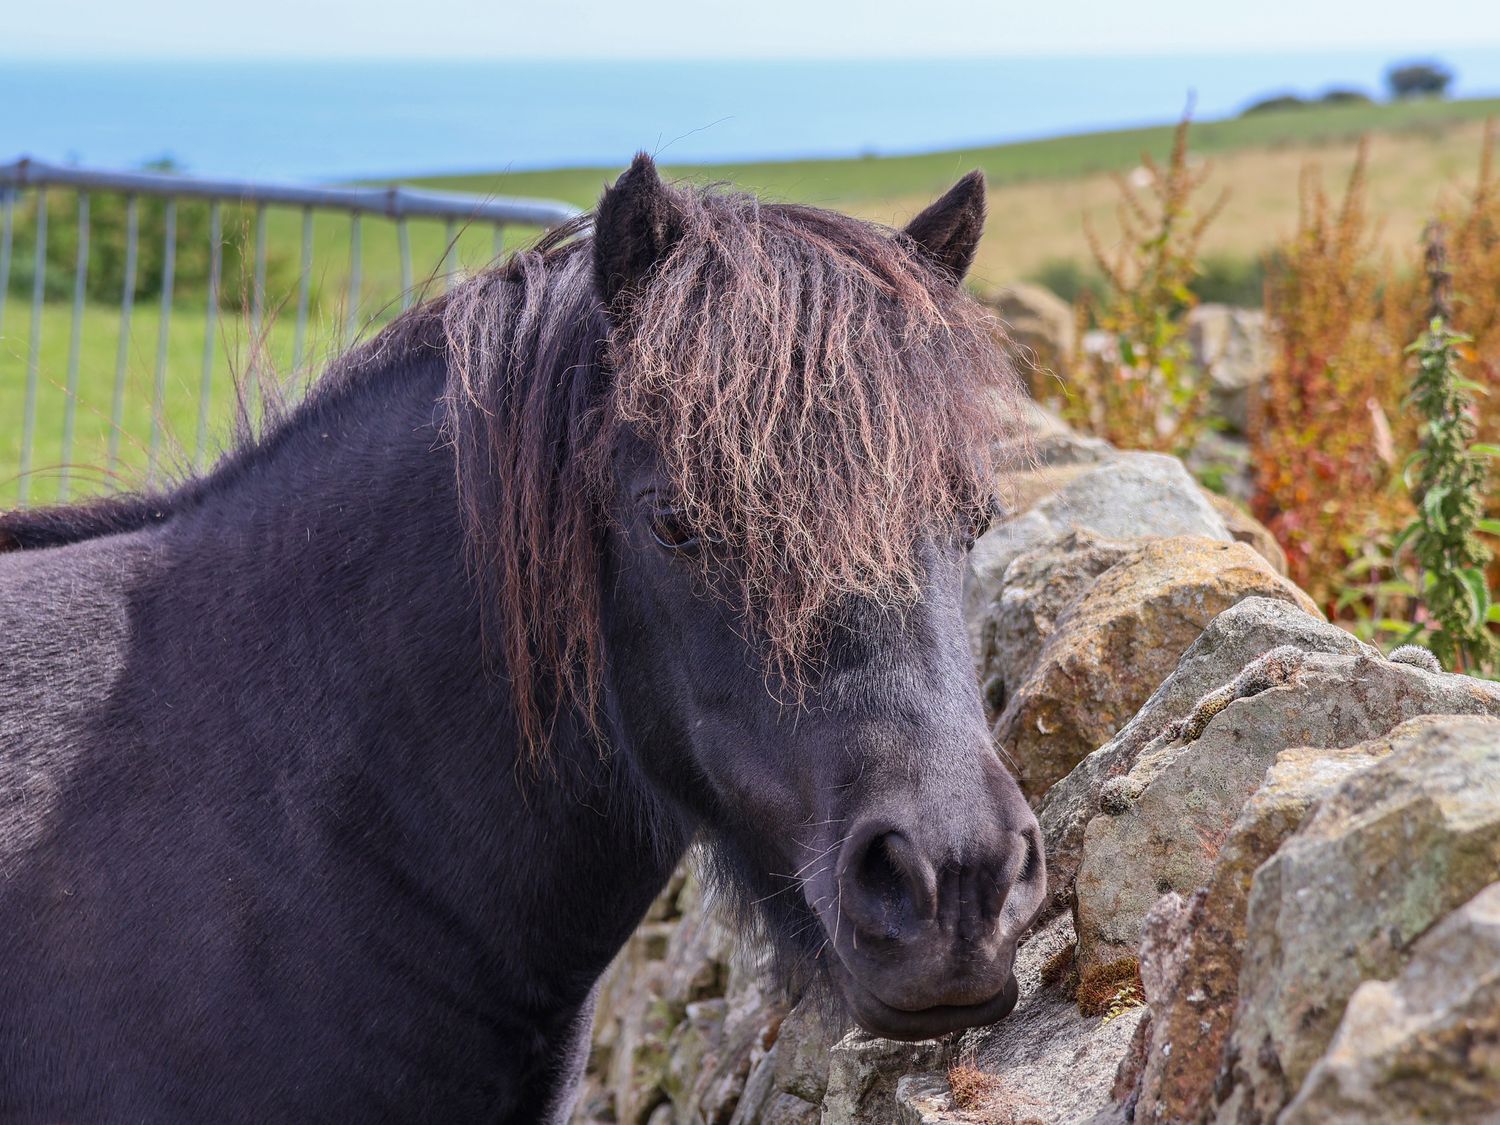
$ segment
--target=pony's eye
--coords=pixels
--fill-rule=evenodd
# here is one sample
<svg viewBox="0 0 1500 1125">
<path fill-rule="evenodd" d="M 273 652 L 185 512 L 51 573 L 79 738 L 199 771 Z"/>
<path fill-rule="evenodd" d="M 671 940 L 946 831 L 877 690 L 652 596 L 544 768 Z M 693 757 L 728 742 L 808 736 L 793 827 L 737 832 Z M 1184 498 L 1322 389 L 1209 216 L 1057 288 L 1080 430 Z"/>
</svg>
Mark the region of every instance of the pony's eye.
<svg viewBox="0 0 1500 1125">
<path fill-rule="evenodd" d="M 651 528 L 653 536 L 662 547 L 672 550 L 685 550 L 696 545 L 699 537 L 684 521 L 680 512 L 674 509 L 663 509 L 655 512 L 652 517 Z"/>
<path fill-rule="evenodd" d="M 971 549 L 977 540 L 1003 518 L 1004 513 L 998 501 L 992 497 L 983 508 L 979 509 L 971 518 L 968 526 L 965 530 L 964 541 L 965 550 Z"/>
</svg>

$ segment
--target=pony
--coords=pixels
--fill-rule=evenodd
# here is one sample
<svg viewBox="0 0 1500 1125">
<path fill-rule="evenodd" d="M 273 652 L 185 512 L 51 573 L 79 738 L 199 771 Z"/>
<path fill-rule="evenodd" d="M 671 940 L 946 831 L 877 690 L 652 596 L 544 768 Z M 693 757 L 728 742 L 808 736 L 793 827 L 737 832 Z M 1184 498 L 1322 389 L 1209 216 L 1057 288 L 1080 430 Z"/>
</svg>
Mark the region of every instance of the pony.
<svg viewBox="0 0 1500 1125">
<path fill-rule="evenodd" d="M 871 1034 L 918 1040 L 993 1021 L 1015 1005 L 1014 947 L 1044 899 L 1045 867 L 1037 821 L 990 743 L 959 609 L 965 551 L 987 520 L 1001 439 L 1015 427 L 1017 390 L 985 312 L 961 287 L 984 224 L 984 181 L 972 173 L 900 231 L 729 191 L 668 185 L 643 155 L 602 196 L 596 212 L 407 314 L 333 364 L 310 393 L 201 476 L 157 492 L 0 516 L 0 1118 L 6 1121 L 565 1121 L 576 1097 L 599 978 L 695 840 L 723 898 L 790 988 L 822 988 Z"/>
</svg>

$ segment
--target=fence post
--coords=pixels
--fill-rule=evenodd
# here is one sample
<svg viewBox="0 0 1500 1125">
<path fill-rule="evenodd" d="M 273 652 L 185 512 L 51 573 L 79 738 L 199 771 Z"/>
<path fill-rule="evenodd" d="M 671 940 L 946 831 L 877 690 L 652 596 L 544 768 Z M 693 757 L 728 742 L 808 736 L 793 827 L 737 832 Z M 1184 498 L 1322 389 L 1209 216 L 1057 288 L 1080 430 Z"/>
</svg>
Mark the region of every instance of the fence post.
<svg viewBox="0 0 1500 1125">
<path fill-rule="evenodd" d="M 220 274 L 222 266 L 222 240 L 220 204 L 216 201 L 210 205 L 210 259 L 205 318 L 205 334 L 194 453 L 194 469 L 201 470 L 206 447 L 216 342 L 215 334 L 219 297 Z"/>
<path fill-rule="evenodd" d="M 15 192 L 8 187 L 0 186 L 0 339 L 3 339 L 4 313 L 10 278 L 14 204 Z"/>
<path fill-rule="evenodd" d="M 82 324 L 85 303 L 90 231 L 89 198 L 88 193 L 80 191 L 77 198 L 78 212 L 78 239 L 67 367 L 67 386 L 65 403 L 58 498 L 62 502 L 68 498 L 69 490 L 79 385 L 79 370 Z"/>
<path fill-rule="evenodd" d="M 36 192 L 36 234 L 32 302 L 28 348 L 22 442 L 20 456 L 20 478 L 18 484 L 18 504 L 25 507 L 29 497 L 31 464 L 35 429 L 42 329 L 42 310 L 45 297 L 45 281 L 47 254 L 47 205 L 45 187 L 39 187 Z"/>
<path fill-rule="evenodd" d="M 300 268 L 293 359 L 293 370 L 299 372 L 302 366 L 309 309 L 312 262 L 313 234 L 313 215 L 311 206 L 303 208 L 302 218 Z"/>
<path fill-rule="evenodd" d="M 125 386 L 130 344 L 131 324 L 136 283 L 139 211 L 137 197 L 131 193 L 126 200 L 126 245 L 122 296 L 108 442 L 107 472 L 112 478 L 118 468 L 120 439 L 123 431 L 123 417 Z"/>
<path fill-rule="evenodd" d="M 154 484 L 159 463 L 166 394 L 166 376 L 170 343 L 170 323 L 176 259 L 176 228 L 177 208 L 175 198 L 167 198 L 164 212 L 164 253 L 156 364 L 152 403 L 151 436 L 147 470 L 147 484 Z"/>
<path fill-rule="evenodd" d="M 350 214 L 350 269 L 347 287 L 347 316 L 345 338 L 346 346 L 356 341 L 359 325 L 359 299 L 361 283 L 361 214 L 356 210 Z"/>
</svg>

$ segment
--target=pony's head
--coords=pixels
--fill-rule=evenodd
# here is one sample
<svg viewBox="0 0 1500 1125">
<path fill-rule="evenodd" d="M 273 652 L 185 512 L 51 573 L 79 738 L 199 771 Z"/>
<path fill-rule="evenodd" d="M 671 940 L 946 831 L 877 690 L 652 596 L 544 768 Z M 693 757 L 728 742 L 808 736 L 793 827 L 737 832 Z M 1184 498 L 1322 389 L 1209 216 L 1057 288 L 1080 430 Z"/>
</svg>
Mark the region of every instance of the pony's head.
<svg viewBox="0 0 1500 1125">
<path fill-rule="evenodd" d="M 590 238 L 555 243 L 452 295 L 444 311 L 453 377 L 449 415 L 475 566 L 514 693 L 523 741 L 541 756 L 569 716 L 583 715 L 615 753 L 629 754 L 650 785 L 702 829 L 726 884 L 767 923 L 784 961 L 826 971 L 859 1024 L 879 1035 L 917 1039 L 1000 1018 L 1015 1004 L 1014 946 L 1041 902 L 1046 878 L 1037 822 L 990 744 L 959 608 L 964 552 L 989 516 L 997 446 L 1014 420 L 1014 384 L 985 313 L 960 288 L 983 226 L 984 182 L 972 174 L 899 233 L 815 209 L 666 186 L 642 156 L 601 199 Z"/>
</svg>

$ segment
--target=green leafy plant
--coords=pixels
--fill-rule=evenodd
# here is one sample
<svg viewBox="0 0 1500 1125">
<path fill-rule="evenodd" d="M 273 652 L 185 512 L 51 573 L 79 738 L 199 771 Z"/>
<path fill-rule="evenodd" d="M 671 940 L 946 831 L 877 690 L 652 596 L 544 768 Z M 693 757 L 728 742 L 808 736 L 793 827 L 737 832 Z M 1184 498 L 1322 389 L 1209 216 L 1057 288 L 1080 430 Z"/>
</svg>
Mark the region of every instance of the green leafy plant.
<svg viewBox="0 0 1500 1125">
<path fill-rule="evenodd" d="M 1500 521 L 1485 518 L 1489 458 L 1500 453 L 1500 447 L 1478 443 L 1474 396 L 1485 388 L 1461 375 L 1459 349 L 1469 339 L 1450 329 L 1450 279 L 1441 227 L 1434 223 L 1428 233 L 1427 270 L 1432 296 L 1431 316 L 1425 332 L 1407 349 L 1415 358 L 1414 380 L 1407 402 L 1421 420 L 1419 445 L 1408 465 L 1406 478 L 1417 513 L 1396 543 L 1415 560 L 1422 616 L 1417 629 L 1440 661 L 1454 670 L 1482 673 L 1494 667 L 1500 648 L 1488 625 L 1500 619 L 1485 571 L 1494 554 L 1480 538 L 1482 533 L 1500 534 Z"/>
</svg>

